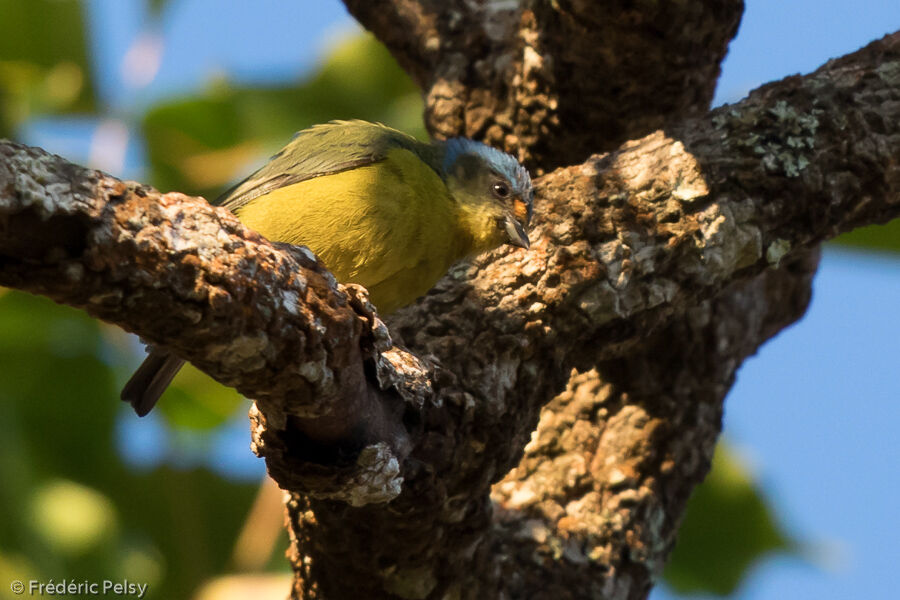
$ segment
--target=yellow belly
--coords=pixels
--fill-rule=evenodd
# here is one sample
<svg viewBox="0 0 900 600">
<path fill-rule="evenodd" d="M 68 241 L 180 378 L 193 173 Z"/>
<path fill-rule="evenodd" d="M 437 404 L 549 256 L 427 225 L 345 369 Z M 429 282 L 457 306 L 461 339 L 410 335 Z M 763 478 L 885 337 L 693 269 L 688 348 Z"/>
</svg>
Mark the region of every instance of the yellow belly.
<svg viewBox="0 0 900 600">
<path fill-rule="evenodd" d="M 451 264 L 468 254 L 466 236 L 459 229 L 453 203 L 445 185 L 435 172 L 409 151 L 397 149 L 389 152 L 386 159 L 373 164 L 315 178 L 274 190 L 237 209 L 236 214 L 245 224 L 271 240 L 306 246 L 315 252 L 340 281 L 361 284 L 369 290 L 372 301 L 382 313 L 387 314 L 421 296 L 444 274 Z"/>
</svg>

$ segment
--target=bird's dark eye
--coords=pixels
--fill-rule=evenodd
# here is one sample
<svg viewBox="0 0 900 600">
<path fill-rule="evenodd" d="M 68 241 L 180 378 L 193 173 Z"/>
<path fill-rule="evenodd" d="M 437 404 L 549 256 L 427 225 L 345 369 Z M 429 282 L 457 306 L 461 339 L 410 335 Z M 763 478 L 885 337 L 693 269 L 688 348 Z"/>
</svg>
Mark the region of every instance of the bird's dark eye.
<svg viewBox="0 0 900 600">
<path fill-rule="evenodd" d="M 495 196 L 502 199 L 508 197 L 510 193 L 509 186 L 505 182 L 499 181 L 492 184 L 492 191 Z"/>
</svg>

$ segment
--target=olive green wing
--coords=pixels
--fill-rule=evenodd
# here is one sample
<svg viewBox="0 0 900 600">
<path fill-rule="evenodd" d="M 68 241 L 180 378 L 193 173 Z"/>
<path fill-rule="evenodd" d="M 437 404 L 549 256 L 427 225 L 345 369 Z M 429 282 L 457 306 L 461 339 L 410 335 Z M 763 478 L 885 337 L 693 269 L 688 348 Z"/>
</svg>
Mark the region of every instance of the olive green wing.
<svg viewBox="0 0 900 600">
<path fill-rule="evenodd" d="M 298 132 L 291 141 L 258 170 L 221 195 L 213 204 L 224 206 L 233 211 L 251 201 L 276 189 L 294 184 L 316 177 L 355 168 L 382 160 L 390 149 L 403 148 L 412 151 L 432 166 L 436 165 L 437 158 L 433 147 L 399 131 L 380 124 L 356 120 L 352 121 L 333 121 Z"/>
</svg>

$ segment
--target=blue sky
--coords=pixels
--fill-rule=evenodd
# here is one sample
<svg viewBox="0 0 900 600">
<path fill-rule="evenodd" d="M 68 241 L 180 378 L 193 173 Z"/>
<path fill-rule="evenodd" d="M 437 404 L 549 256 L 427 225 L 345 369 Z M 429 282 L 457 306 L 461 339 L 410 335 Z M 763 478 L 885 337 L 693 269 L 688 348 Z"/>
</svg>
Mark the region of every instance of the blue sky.
<svg viewBox="0 0 900 600">
<path fill-rule="evenodd" d="M 741 599 L 842 600 L 895 598 L 900 581 L 896 567 L 900 553 L 897 549 L 900 527 L 897 509 L 900 492 L 900 443 L 896 432 L 900 421 L 896 376 L 900 354 L 900 322 L 896 307 L 900 292 L 900 259 L 828 248 L 814 283 L 812 306 L 803 320 L 780 333 L 741 367 L 736 384 L 726 401 L 725 435 L 762 484 L 783 527 L 808 547 L 806 558 L 775 556 L 758 566 L 735 597 Z M 662 589 L 650 596 L 655 600 L 672 598 Z"/>
<path fill-rule="evenodd" d="M 896 307 L 900 292 L 900 259 L 832 249 L 825 253 L 809 313 L 800 323 L 781 333 L 743 366 L 726 405 L 725 434 L 764 485 L 785 528 L 810 546 L 807 558 L 775 557 L 758 566 L 736 596 L 743 600 L 782 599 L 809 600 L 893 598 L 898 588 L 900 477 L 900 403 L 896 402 L 900 325 Z M 97 78 L 105 101 L 121 119 L 111 119 L 99 138 L 95 120 L 37 122 L 25 130 L 25 139 L 80 162 L 90 161 L 117 174 L 139 177 L 142 156 L 139 142 L 122 125 L 131 113 L 155 99 L 189 91 L 222 74 L 248 82 L 270 82 L 292 78 L 313 66 L 333 37 L 354 27 L 341 4 L 335 0 L 312 3 L 280 0 L 174 0 L 154 27 L 142 0 L 89 0 Z M 753 87 L 787 75 L 811 71 L 830 58 L 850 52 L 876 38 L 900 28 L 900 3 L 896 0 L 748 0 L 743 23 L 723 68 L 715 103 L 737 101 Z M 229 474 L 257 478 L 263 465 L 248 452 L 247 422 L 243 416 L 213 442 L 216 465 Z M 159 422 L 123 419 L 122 438 L 151 440 L 147 446 L 126 448 L 134 459 L 152 460 L 153 430 L 157 442 L 167 434 Z M 124 150 L 115 155 L 96 151 L 98 138 Z M 123 80 L 123 61 L 137 61 L 136 76 Z M 656 600 L 672 598 L 661 588 L 651 595 Z M 140 426 L 145 436 L 131 435 Z"/>
</svg>

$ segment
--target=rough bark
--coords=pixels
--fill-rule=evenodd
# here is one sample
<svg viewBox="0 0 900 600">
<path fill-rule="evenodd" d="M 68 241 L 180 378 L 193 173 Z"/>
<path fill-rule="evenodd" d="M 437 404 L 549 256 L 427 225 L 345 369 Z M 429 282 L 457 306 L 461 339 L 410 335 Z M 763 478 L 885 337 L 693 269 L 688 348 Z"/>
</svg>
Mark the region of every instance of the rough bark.
<svg viewBox="0 0 900 600">
<path fill-rule="evenodd" d="M 543 409 L 537 430 L 517 467 L 495 487 L 493 497 L 498 507 L 489 558 L 496 566 L 508 598 L 646 598 L 675 541 L 679 521 L 692 488 L 707 473 L 720 427 L 724 398 L 744 357 L 754 354 L 759 344 L 802 315 L 810 298 L 810 283 L 817 264 L 818 251 L 792 255 L 777 269 L 768 269 L 758 276 L 732 284 L 719 295 L 690 309 L 653 335 L 635 351 L 615 360 L 601 361 L 595 369 L 572 376 L 566 390 Z"/>
<path fill-rule="evenodd" d="M 374 3 L 363 0 L 344 0 L 350 12 L 383 41 L 424 90 L 426 99 L 426 123 L 435 135 L 446 137 L 462 134 L 518 154 L 531 168 L 543 172 L 584 161 L 590 154 L 612 150 L 624 142 L 706 110 L 714 92 L 720 63 L 737 28 L 743 9 L 743 0 L 695 0 L 673 3 L 646 0 L 601 2 L 586 1 L 402 0 Z"/>
<path fill-rule="evenodd" d="M 818 243 L 854 226 L 887 220 L 900 212 L 900 33 L 890 36 L 813 73 L 766 86 L 738 105 L 702 114 L 741 4 L 691 1 L 658 16 L 650 2 L 617 21 L 591 2 L 531 2 L 522 12 L 507 3 L 396 0 L 374 11 L 366 3 L 347 1 L 352 11 L 382 37 L 427 92 L 431 128 L 443 135 L 465 133 L 518 148 L 531 165 L 549 173 L 537 181 L 536 220 L 530 251 L 501 249 L 457 267 L 422 301 L 391 318 L 389 334 L 357 288 L 341 289 L 306 251 L 268 243 L 201 201 L 121 182 L 14 143 L 0 143 L 0 282 L 77 306 L 164 346 L 258 401 L 251 412 L 256 449 L 279 484 L 293 493 L 288 508 L 296 597 L 437 598 L 539 597 L 537 587 L 556 597 L 644 598 L 671 548 L 685 500 L 708 468 L 725 394 L 742 359 L 805 310 Z M 682 96 L 642 108 L 654 84 L 636 84 L 615 118 L 611 141 L 596 134 L 604 107 L 622 88 L 592 90 L 583 70 L 598 56 L 628 57 L 642 35 L 649 43 L 647 73 L 681 70 L 663 79 Z M 702 32 L 678 65 L 661 49 L 681 32 Z M 601 21 L 619 34 L 564 50 L 560 35 L 583 39 Z M 568 114 L 575 94 L 584 95 L 583 122 Z M 610 78 L 629 78 L 613 60 Z M 615 151 L 585 159 L 585 152 L 615 147 Z"/>
</svg>

